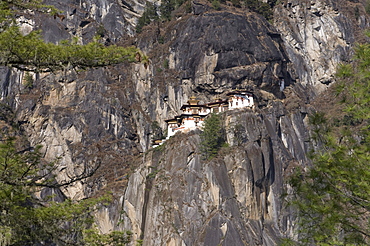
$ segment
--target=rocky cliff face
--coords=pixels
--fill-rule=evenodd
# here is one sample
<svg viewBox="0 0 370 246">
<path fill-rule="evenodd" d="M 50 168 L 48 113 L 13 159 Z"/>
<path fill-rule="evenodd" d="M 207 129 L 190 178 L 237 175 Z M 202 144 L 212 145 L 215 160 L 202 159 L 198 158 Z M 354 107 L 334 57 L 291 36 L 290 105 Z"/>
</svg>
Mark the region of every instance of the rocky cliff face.
<svg viewBox="0 0 370 246">
<path fill-rule="evenodd" d="M 364 5 L 358 1 L 333 1 L 329 0 L 321 1 L 299 1 L 289 0 L 275 7 L 274 23 L 283 39 L 288 56 L 294 65 L 297 76 L 302 84 L 315 86 L 316 92 L 322 92 L 330 83 L 334 81 L 334 73 L 338 64 L 349 60 L 352 54 L 351 49 L 356 39 L 358 40 L 363 34 L 364 27 L 368 26 Z"/>
<path fill-rule="evenodd" d="M 177 135 L 161 146 L 147 153 L 143 158 L 143 163 L 130 178 L 124 199 L 122 220 L 125 228 L 130 228 L 136 237 L 144 239 L 144 245 L 277 245 L 280 237 L 293 232 L 294 219 L 283 205 L 282 196 L 285 190 L 284 178 L 295 165 L 306 163 L 305 153 L 309 147 L 307 142 L 308 138 L 305 122 L 306 114 L 302 112 L 288 113 L 281 102 L 277 102 L 269 107 L 255 111 L 250 109 L 230 111 L 223 115 L 229 146 L 221 150 L 219 157 L 208 161 L 202 159 L 199 149 L 199 132 Z"/>
<path fill-rule="evenodd" d="M 134 234 L 133 240 L 142 239 L 144 245 L 276 245 L 280 237 L 293 234 L 294 217 L 284 205 L 281 197 L 286 191 L 285 178 L 294 166 L 308 164 L 305 154 L 309 148 L 309 134 L 307 128 L 307 114 L 311 111 L 310 100 L 332 80 L 337 63 L 348 59 L 356 34 L 351 21 L 333 1 L 287 1 L 275 7 L 274 26 L 255 13 L 227 7 L 220 11 L 213 11 L 207 3 L 192 2 L 192 14 L 183 14 L 171 22 L 145 28 L 141 34 L 132 38 L 136 17 L 142 12 L 145 2 L 100 1 L 74 1 L 51 3 L 64 10 L 64 17 L 35 16 L 35 22 L 25 20 L 24 29 L 38 27 L 43 29 L 46 40 L 55 42 L 77 34 L 84 43 L 97 33 L 108 43 L 117 41 L 136 44 L 149 55 L 151 62 L 147 67 L 142 64 L 126 64 L 84 71 L 68 70 L 49 74 L 33 74 L 34 81 L 32 88 L 25 86 L 24 72 L 6 68 L 1 71 L 1 100 L 11 106 L 22 129 L 32 145 L 40 144 L 44 145 L 45 159 L 50 160 L 60 156 L 58 177 L 60 181 L 100 166 L 94 176 L 63 189 L 64 196 L 78 199 L 111 189 L 117 199 L 97 215 L 99 227 L 104 232 L 114 229 L 131 230 Z M 209 161 L 202 160 L 199 148 L 199 131 L 177 135 L 157 149 L 150 149 L 156 121 L 164 129 L 164 120 L 177 114 L 180 107 L 194 94 L 205 103 L 235 88 L 247 88 L 256 95 L 256 110 L 245 109 L 227 112 L 222 116 L 229 146 L 221 150 L 219 157 Z M 364 28 L 368 25 L 361 6 L 358 20 Z"/>
<path fill-rule="evenodd" d="M 127 37 L 135 35 L 135 27 L 138 19 L 144 11 L 145 7 L 147 1 L 141 0 L 126 1 L 108 0 L 75 1 L 71 0 L 61 1 L 49 0 L 43 2 L 55 6 L 63 12 L 52 17 L 45 15 L 32 14 L 28 13 L 25 17 L 20 18 L 19 22 L 27 29 L 37 28 L 43 30 L 43 36 L 46 41 L 53 42 L 57 42 L 63 39 L 68 39 L 72 37 L 78 37 L 81 44 L 89 41 L 96 35 L 102 36 L 108 43 L 116 43 Z"/>
</svg>

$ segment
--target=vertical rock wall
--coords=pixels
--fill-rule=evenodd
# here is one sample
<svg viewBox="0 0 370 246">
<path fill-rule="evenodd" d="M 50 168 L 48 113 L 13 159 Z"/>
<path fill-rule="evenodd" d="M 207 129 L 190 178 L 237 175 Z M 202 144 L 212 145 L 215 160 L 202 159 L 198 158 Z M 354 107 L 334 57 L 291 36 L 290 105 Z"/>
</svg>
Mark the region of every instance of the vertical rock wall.
<svg viewBox="0 0 370 246">
<path fill-rule="evenodd" d="M 355 35 L 350 21 L 333 2 L 329 1 L 288 1 L 276 6 L 274 27 L 261 17 L 253 13 L 235 10 L 212 11 L 206 3 L 193 3 L 194 14 L 186 15 L 162 26 L 153 26 L 144 29 L 143 33 L 135 38 L 135 43 L 149 55 L 151 63 L 147 66 L 140 64 L 126 64 L 82 71 L 70 69 L 46 74 L 32 74 L 34 81 L 32 87 L 25 86 L 24 72 L 1 67 L 0 79 L 1 99 L 13 109 L 17 120 L 32 145 L 40 144 L 44 146 L 45 159 L 50 161 L 59 156 L 58 180 L 63 181 L 84 171 L 100 167 L 93 177 L 83 180 L 63 189 L 64 196 L 80 199 L 105 189 L 112 190 L 117 199 L 97 214 L 99 228 L 105 233 L 113 229 L 130 230 L 135 234 L 133 240 L 144 239 L 144 245 L 276 245 L 279 237 L 293 234 L 294 216 L 284 207 L 281 196 L 288 188 L 283 184 L 294 166 L 308 164 L 305 154 L 309 148 L 309 138 L 306 122 L 310 107 L 310 99 L 332 81 L 337 63 L 348 59 Z M 230 111 L 224 114 L 224 126 L 229 147 L 222 150 L 219 157 L 210 161 L 202 160 L 199 148 L 199 132 L 177 135 L 158 149 L 150 150 L 155 120 L 165 129 L 164 120 L 178 114 L 178 109 L 194 94 L 205 103 L 235 88 L 246 88 L 254 92 L 256 99 L 256 111 L 246 110 Z M 50 0 L 65 11 L 62 17 L 37 16 L 34 22 L 24 21 L 44 30 L 43 35 L 47 41 L 57 42 L 75 35 L 83 43 L 89 40 L 99 31 L 107 44 L 126 39 L 133 31 L 137 16 L 142 12 L 145 1 L 99 1 L 67 1 L 60 4 Z M 367 26 L 366 17 L 358 17 L 362 28 Z"/>
<path fill-rule="evenodd" d="M 144 157 L 143 163 L 131 177 L 125 194 L 123 206 L 124 214 L 123 219 L 125 227 L 133 231 L 135 239 L 144 239 L 144 245 L 277 245 L 280 237 L 292 233 L 295 218 L 285 210 L 282 195 L 286 190 L 284 178 L 296 164 L 307 162 L 305 154 L 309 146 L 304 145 L 304 139 L 309 139 L 305 124 L 306 114 L 298 110 L 294 113 L 287 112 L 282 103 L 278 102 L 271 107 L 261 110 L 253 111 L 249 109 L 229 111 L 223 115 L 229 146 L 221 150 L 218 157 L 209 161 L 202 159 L 199 149 L 199 132 L 175 135 L 162 146 L 148 152 Z"/>
<path fill-rule="evenodd" d="M 316 93 L 322 92 L 334 79 L 335 72 L 339 63 L 349 61 L 352 55 L 351 50 L 356 38 L 359 38 L 368 25 L 364 6 L 360 3 L 354 3 L 354 1 L 334 1 L 330 0 L 316 1 L 310 1 L 288 0 L 276 6 L 274 17 L 274 25 L 280 33 L 283 39 L 288 56 L 291 61 L 297 76 L 302 84 L 307 85 L 312 85 L 315 89 Z"/>
</svg>

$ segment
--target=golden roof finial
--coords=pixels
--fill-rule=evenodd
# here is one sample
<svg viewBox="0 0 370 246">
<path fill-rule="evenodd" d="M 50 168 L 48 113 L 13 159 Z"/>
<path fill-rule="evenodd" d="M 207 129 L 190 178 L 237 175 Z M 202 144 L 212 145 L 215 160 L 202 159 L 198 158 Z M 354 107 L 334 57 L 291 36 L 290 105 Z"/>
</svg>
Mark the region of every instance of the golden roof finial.
<svg viewBox="0 0 370 246">
<path fill-rule="evenodd" d="M 198 105 L 199 101 L 200 100 L 197 100 L 195 96 L 191 96 L 189 100 L 188 99 L 188 104 L 191 105 Z"/>
</svg>

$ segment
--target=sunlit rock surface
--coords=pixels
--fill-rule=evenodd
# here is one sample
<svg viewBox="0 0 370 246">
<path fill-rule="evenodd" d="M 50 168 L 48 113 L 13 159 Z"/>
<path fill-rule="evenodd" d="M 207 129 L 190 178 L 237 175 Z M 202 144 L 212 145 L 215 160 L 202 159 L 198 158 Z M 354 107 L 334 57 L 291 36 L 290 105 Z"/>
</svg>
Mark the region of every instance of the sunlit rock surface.
<svg viewBox="0 0 370 246">
<path fill-rule="evenodd" d="M 284 206 L 282 195 L 289 190 L 285 181 L 296 165 L 309 165 L 305 155 L 310 147 L 309 139 L 308 114 L 313 111 L 309 101 L 332 82 L 337 64 L 350 58 L 352 48 L 360 29 L 369 26 L 363 6 L 359 3 L 359 15 L 355 22 L 332 1 L 286 1 L 276 6 L 273 25 L 258 14 L 226 6 L 220 11 L 214 11 L 210 4 L 200 1 L 192 2 L 192 13 L 179 15 L 170 22 L 145 27 L 140 35 L 135 34 L 137 19 L 144 11 L 145 1 L 122 1 L 104 0 L 51 2 L 46 0 L 64 11 L 59 16 L 29 15 L 18 20 L 25 33 L 33 29 L 42 29 L 45 41 L 56 42 L 76 36 L 79 43 L 86 43 L 99 34 L 106 45 L 116 42 L 139 46 L 150 58 L 149 64 L 126 64 L 82 70 L 68 68 L 52 73 L 31 73 L 33 84 L 27 86 L 24 71 L 1 67 L 0 73 L 0 93 L 4 112 L 10 108 L 15 115 L 15 122 L 31 145 L 43 145 L 44 159 L 51 161 L 58 157 L 57 181 L 62 182 L 74 176 L 99 168 L 94 175 L 56 191 L 60 199 L 67 197 L 79 199 L 112 191 L 115 198 L 111 205 L 103 208 L 96 215 L 98 228 L 104 233 L 114 230 L 129 230 L 133 232 L 132 246 L 136 244 L 135 240 L 143 239 L 143 245 L 277 245 L 280 237 L 294 236 L 295 217 L 288 207 Z M 193 95 L 205 103 L 226 95 L 231 89 L 249 89 L 255 96 L 255 109 L 228 110 L 222 116 L 228 147 L 222 149 L 217 158 L 207 161 L 201 158 L 199 131 L 176 135 L 159 148 L 151 149 L 156 122 L 164 130 L 166 126 L 164 121 L 178 114 L 180 107 Z M 356 7 L 357 3 L 343 1 L 349 6 Z M 45 196 L 55 191 L 44 191 Z"/>
</svg>

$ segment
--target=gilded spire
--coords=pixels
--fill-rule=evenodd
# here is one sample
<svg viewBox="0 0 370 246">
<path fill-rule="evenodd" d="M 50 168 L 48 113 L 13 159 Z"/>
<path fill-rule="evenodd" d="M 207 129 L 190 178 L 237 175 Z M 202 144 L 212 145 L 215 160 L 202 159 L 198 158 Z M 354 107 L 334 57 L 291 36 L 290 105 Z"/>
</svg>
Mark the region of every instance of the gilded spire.
<svg viewBox="0 0 370 246">
<path fill-rule="evenodd" d="M 191 96 L 189 100 L 188 99 L 188 104 L 191 105 L 198 105 L 199 101 L 200 100 L 197 100 L 195 96 Z"/>
</svg>

